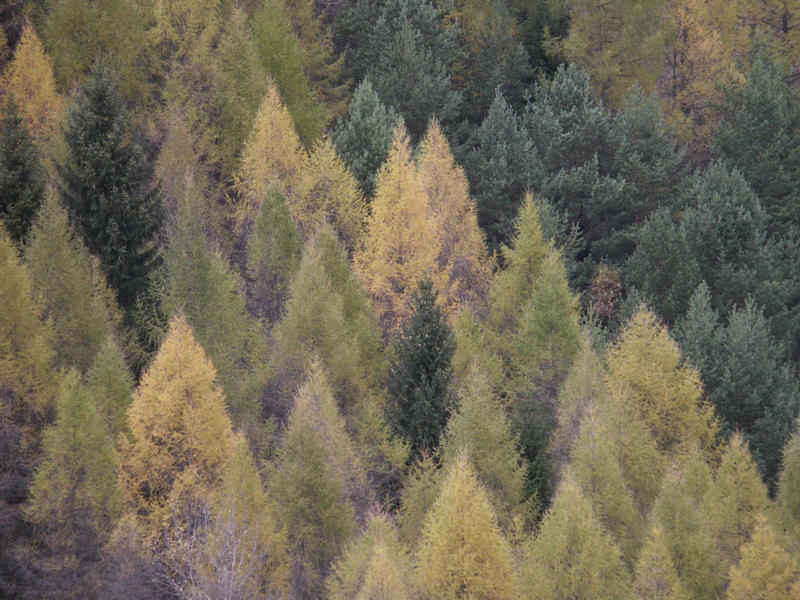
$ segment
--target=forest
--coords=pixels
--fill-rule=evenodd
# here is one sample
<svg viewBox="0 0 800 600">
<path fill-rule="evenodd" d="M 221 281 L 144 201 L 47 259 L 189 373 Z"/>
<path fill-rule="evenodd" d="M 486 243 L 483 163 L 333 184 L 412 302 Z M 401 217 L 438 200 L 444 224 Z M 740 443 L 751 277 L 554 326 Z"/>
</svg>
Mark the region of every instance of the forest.
<svg viewBox="0 0 800 600">
<path fill-rule="evenodd" d="M 0 600 L 800 600 L 800 2 L 793 0 L 1 0 L 0 5 Z"/>
</svg>

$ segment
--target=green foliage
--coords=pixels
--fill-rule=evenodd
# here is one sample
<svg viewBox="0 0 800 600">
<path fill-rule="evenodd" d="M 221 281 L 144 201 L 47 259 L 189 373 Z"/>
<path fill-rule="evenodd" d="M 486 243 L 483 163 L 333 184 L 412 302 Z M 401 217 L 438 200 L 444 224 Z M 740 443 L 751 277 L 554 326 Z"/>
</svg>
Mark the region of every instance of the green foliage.
<svg viewBox="0 0 800 600">
<path fill-rule="evenodd" d="M 647 541 L 642 550 L 636 564 L 634 587 L 638 600 L 689 600 L 689 596 L 683 587 L 670 555 L 663 530 L 657 525 L 650 530 Z"/>
<path fill-rule="evenodd" d="M 120 304 L 129 309 L 144 289 L 148 275 L 158 260 L 154 237 L 161 225 L 162 209 L 158 193 L 151 188 L 152 171 L 140 132 L 129 126 L 129 116 L 112 74 L 101 63 L 93 68 L 74 105 L 68 113 L 64 134 L 70 156 L 57 167 L 63 183 L 64 199 L 88 249 L 100 259 L 110 284 L 117 291 Z"/>
<path fill-rule="evenodd" d="M 455 351 L 455 339 L 452 329 L 443 319 L 440 311 L 435 302 L 436 298 L 430 280 L 421 280 L 414 296 L 414 313 L 394 341 L 390 356 L 389 388 L 394 400 L 391 410 L 391 421 L 397 433 L 410 443 L 411 460 L 418 458 L 423 451 L 436 451 L 453 405 L 449 385 L 452 374 L 452 358 Z"/>
<path fill-rule="evenodd" d="M 283 313 L 285 304 L 289 296 L 289 285 L 300 264 L 302 248 L 297 226 L 291 216 L 284 193 L 278 187 L 271 187 L 268 191 L 247 242 L 247 290 L 248 308 L 252 314 L 265 320 L 269 323 L 276 323 Z"/>
<path fill-rule="evenodd" d="M 438 464 L 428 453 L 424 453 L 420 459 L 410 468 L 403 484 L 400 510 L 398 516 L 398 526 L 401 539 L 407 547 L 414 548 L 418 546 L 426 516 L 428 512 L 438 497 L 441 485 L 441 471 Z"/>
<path fill-rule="evenodd" d="M 353 93 L 346 116 L 340 118 L 331 133 L 331 137 L 338 151 L 361 185 L 366 196 L 372 196 L 375 188 L 375 178 L 378 170 L 387 157 L 392 139 L 392 133 L 399 117 L 393 108 L 382 103 L 369 80 L 365 78 L 358 86 Z"/>
<path fill-rule="evenodd" d="M 276 469 L 270 483 L 277 500 L 278 515 L 285 528 L 294 560 L 291 569 L 291 588 L 294 598 L 319 598 L 332 562 L 339 555 L 354 532 L 356 511 L 361 515 L 368 505 L 364 475 L 345 430 L 330 388 L 318 365 L 313 365 L 307 380 L 297 393 L 277 458 Z"/>
<path fill-rule="evenodd" d="M 43 198 L 44 186 L 44 174 L 40 165 L 38 152 L 34 146 L 29 133 L 22 119 L 18 114 L 17 107 L 12 98 L 5 108 L 5 114 L 0 127 L 0 218 L 11 236 L 19 245 L 25 240 L 34 217 Z"/>
<path fill-rule="evenodd" d="M 416 587 L 422 598 L 452 600 L 465 597 L 490 600 L 516 598 L 517 584 L 510 547 L 502 535 L 489 499 L 478 480 L 466 454 L 462 452 L 450 467 L 437 498 L 426 518 L 421 541 L 416 556 Z"/>
<path fill-rule="evenodd" d="M 44 310 L 44 316 L 52 321 L 54 334 L 53 347 L 62 366 L 73 366 L 83 373 L 87 370 L 106 336 L 114 333 L 121 319 L 115 301 L 96 260 L 88 253 L 81 240 L 75 237 L 67 212 L 52 193 L 45 199 L 30 233 L 30 240 L 24 253 L 35 294 L 39 299 Z"/>
<path fill-rule="evenodd" d="M 108 335 L 101 346 L 86 376 L 86 386 L 93 399 L 95 410 L 106 426 L 112 440 L 116 440 L 120 434 L 127 431 L 127 410 L 131 402 L 134 382 L 123 355 L 113 336 Z"/>
<path fill-rule="evenodd" d="M 578 598 L 589 600 L 599 600 L 611 597 L 619 599 L 633 598 L 630 576 L 622 560 L 620 550 L 595 515 L 591 503 L 582 492 L 579 486 L 569 475 L 562 480 L 551 507 L 542 519 L 538 533 L 529 543 L 522 571 L 523 591 L 527 596 L 559 600 Z"/>
</svg>

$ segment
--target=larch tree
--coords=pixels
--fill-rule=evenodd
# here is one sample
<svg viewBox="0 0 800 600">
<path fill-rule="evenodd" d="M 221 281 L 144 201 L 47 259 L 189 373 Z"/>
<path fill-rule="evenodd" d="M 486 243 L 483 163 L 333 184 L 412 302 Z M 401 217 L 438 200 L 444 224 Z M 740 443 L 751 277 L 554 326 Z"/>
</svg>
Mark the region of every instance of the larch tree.
<svg viewBox="0 0 800 600">
<path fill-rule="evenodd" d="M 277 86 L 271 82 L 253 122 L 253 127 L 242 151 L 239 168 L 234 177 L 234 184 L 239 196 L 239 201 L 235 211 L 237 223 L 246 231 L 258 214 L 267 191 L 271 185 L 279 185 L 290 200 L 302 187 L 302 176 L 304 160 L 304 152 L 291 115 L 283 102 Z"/>
<path fill-rule="evenodd" d="M 409 548 L 416 548 L 419 544 L 426 516 L 439 495 L 442 481 L 442 471 L 439 465 L 429 453 L 425 453 L 408 471 L 401 492 L 401 502 L 398 514 L 398 528 L 402 542 Z"/>
<path fill-rule="evenodd" d="M 269 325 L 277 322 L 283 314 L 286 303 L 289 297 L 290 284 L 300 265 L 302 250 L 301 238 L 288 206 L 285 194 L 278 185 L 271 185 L 267 191 L 247 241 L 246 257 L 246 287 L 249 312 L 255 316 L 266 320 Z"/>
<path fill-rule="evenodd" d="M 375 189 L 376 175 L 388 155 L 392 141 L 392 132 L 398 121 L 398 116 L 392 107 L 383 104 L 368 79 L 364 79 L 354 91 L 346 115 L 340 117 L 330 135 L 340 155 L 359 182 L 364 193 L 369 197 L 373 196 Z"/>
<path fill-rule="evenodd" d="M 324 222 L 331 226 L 351 254 L 359 244 L 366 217 L 366 205 L 356 179 L 344 164 L 330 138 L 325 136 L 316 142 L 304 164 L 303 190 L 290 198 L 290 207 L 294 218 L 304 235 L 305 239 L 309 239 Z"/>
<path fill-rule="evenodd" d="M 121 512 L 122 499 L 116 483 L 117 461 L 113 439 L 104 422 L 95 407 L 92 395 L 80 381 L 79 375 L 73 371 L 66 379 L 57 403 L 55 424 L 43 432 L 43 458 L 32 481 L 26 514 L 50 556 L 52 566 L 44 569 L 50 586 L 69 585 L 83 577 L 92 562 L 97 560 L 101 549 Z M 83 592 L 89 591 L 83 584 Z"/>
<path fill-rule="evenodd" d="M 478 225 L 475 205 L 469 194 L 469 186 L 463 169 L 455 163 L 447 140 L 436 119 L 432 119 L 421 142 L 417 162 L 418 177 L 427 196 L 429 213 L 436 224 L 440 247 L 436 261 L 442 287 L 439 291 L 444 313 L 449 316 L 463 306 L 479 312 L 484 306 L 488 295 L 492 271 L 483 234 Z"/>
<path fill-rule="evenodd" d="M 725 600 L 791 600 L 800 596 L 800 569 L 796 557 L 781 547 L 765 517 L 759 513 L 757 517 L 751 539 L 741 547 L 741 560 L 731 568 L 730 584 L 725 596 Z"/>
<path fill-rule="evenodd" d="M 308 379 L 299 390 L 283 436 L 283 443 L 277 454 L 276 469 L 270 481 L 277 503 L 277 514 L 281 523 L 285 526 L 293 559 L 290 574 L 291 589 L 294 597 L 308 599 L 320 597 L 332 563 L 345 547 L 356 529 L 356 514 L 363 514 L 369 503 L 364 472 L 345 429 L 330 388 L 318 364 L 311 367 Z"/>
<path fill-rule="evenodd" d="M 449 385 L 452 373 L 451 361 L 455 350 L 455 340 L 452 329 L 445 321 L 435 301 L 435 294 L 430 280 L 421 280 L 414 296 L 415 309 L 411 317 L 394 340 L 389 360 L 388 384 L 391 396 L 390 419 L 396 431 L 410 446 L 411 460 L 418 458 L 424 452 L 435 452 L 454 405 L 452 394 Z"/>
<path fill-rule="evenodd" d="M 456 350 L 453 357 L 453 390 L 460 391 L 470 379 L 473 369 L 481 372 L 487 379 L 492 392 L 499 395 L 503 395 L 506 388 L 506 378 L 501 359 L 489 341 L 490 336 L 485 323 L 481 320 L 479 315 L 468 309 L 463 309 L 457 313 L 453 323 L 454 334 L 456 341 Z"/>
<path fill-rule="evenodd" d="M 385 336 L 396 333 L 412 311 L 412 296 L 419 280 L 427 276 L 437 276 L 436 260 L 441 250 L 435 224 L 428 216 L 427 198 L 411 157 L 410 143 L 404 127 L 400 126 L 395 129 L 389 155 L 377 178 L 375 195 L 362 246 L 354 259 L 379 316 L 379 322 Z"/>
<path fill-rule="evenodd" d="M 34 145 L 16 104 L 12 97 L 7 103 L 0 125 L 0 218 L 15 241 L 21 245 L 26 239 L 35 215 L 44 197 L 45 179 L 39 153 Z"/>
<path fill-rule="evenodd" d="M 673 453 L 681 447 L 698 443 L 707 448 L 713 446 L 717 425 L 711 409 L 703 400 L 701 384 L 696 370 L 682 362 L 678 345 L 670 338 L 666 329 L 647 308 L 639 308 L 624 327 L 616 344 L 609 352 L 607 359 L 610 379 L 630 388 L 636 406 L 653 433 L 660 450 Z"/>
<path fill-rule="evenodd" d="M 501 532 L 490 501 L 480 483 L 466 453 L 462 453 L 450 467 L 441 488 L 439 495 L 426 518 L 419 547 L 416 554 L 415 587 L 422 598 L 452 600 L 466 597 L 489 600 L 512 599 L 517 595 L 517 580 L 510 548 Z"/>
<path fill-rule="evenodd" d="M 97 260 L 91 256 L 74 232 L 67 213 L 53 193 L 45 199 L 34 223 L 25 252 L 25 259 L 30 273 L 34 291 L 44 309 L 44 315 L 52 321 L 54 334 L 53 345 L 62 366 L 73 366 L 83 373 L 87 370 L 107 335 L 115 333 L 121 319 L 113 292 L 109 289 Z"/>
<path fill-rule="evenodd" d="M 504 407 L 491 389 L 484 373 L 473 369 L 460 391 L 457 411 L 451 415 L 444 435 L 440 452 L 444 468 L 448 468 L 457 462 L 463 451 L 469 456 L 477 477 L 485 489 L 501 526 L 509 528 L 515 517 L 523 517 L 522 506 L 525 482 L 525 465 L 518 448 L 518 442 L 512 431 L 510 422 Z"/>
<path fill-rule="evenodd" d="M 663 530 L 656 524 L 650 531 L 636 563 L 635 572 L 634 588 L 637 600 L 689 600 L 689 596 L 678 577 L 678 573 L 672 559 Z"/>
<path fill-rule="evenodd" d="M 217 382 L 216 370 L 203 349 L 197 342 L 186 319 L 180 314 L 173 317 L 161 347 L 141 379 L 128 411 L 129 438 L 121 438 L 119 485 L 125 496 L 127 508 L 134 514 L 147 545 L 156 550 L 162 550 L 175 530 L 182 530 L 193 517 L 191 507 L 194 498 L 202 498 L 221 484 L 234 456 L 237 444 L 223 394 Z"/>
<path fill-rule="evenodd" d="M 786 529 L 794 532 L 795 538 L 800 542 L 800 429 L 797 425 L 792 437 L 785 447 L 783 455 L 782 468 L 778 485 L 777 502 L 781 515 L 781 521 Z"/>
<path fill-rule="evenodd" d="M 0 84 L 5 92 L 3 112 L 8 113 L 8 99 L 13 99 L 28 131 L 38 146 L 43 149 L 56 132 L 62 101 L 57 91 L 52 66 L 41 42 L 31 22 L 26 22 L 13 59 L 4 71 Z"/>
<path fill-rule="evenodd" d="M 162 223 L 162 206 L 157 189 L 152 189 L 152 170 L 145 148 L 142 132 L 130 126 L 130 117 L 113 75 L 104 65 L 98 64 L 93 68 L 76 101 L 68 113 L 64 133 L 69 155 L 57 168 L 63 183 L 62 190 L 65 203 L 90 252 L 99 257 L 110 284 L 117 292 L 120 304 L 126 309 L 132 307 L 137 297 L 143 293 L 149 274 L 159 260 L 155 237 Z"/>
<path fill-rule="evenodd" d="M 573 598 L 588 600 L 600 600 L 610 597 L 621 599 L 633 599 L 631 577 L 623 562 L 620 550 L 594 513 L 592 505 L 573 478 L 568 475 L 563 478 L 550 508 L 543 518 L 537 534 L 529 543 L 522 572 L 523 592 L 529 596 L 546 598 L 550 600 L 567 600 Z"/>
<path fill-rule="evenodd" d="M 330 600 L 368 600 L 372 598 L 379 598 L 389 600 L 404 600 L 409 598 L 412 586 L 412 571 L 411 558 L 408 552 L 403 546 L 391 518 L 386 514 L 378 512 L 371 515 L 362 534 L 356 539 L 350 542 L 340 558 L 333 567 L 326 582 L 327 596 Z"/>
<path fill-rule="evenodd" d="M 132 399 L 134 380 L 126 362 L 124 355 L 113 335 L 108 334 L 102 344 L 86 375 L 86 386 L 93 399 L 95 410 L 104 423 L 112 439 L 116 440 L 120 434 L 127 431 L 127 411 Z"/>
<path fill-rule="evenodd" d="M 740 556 L 740 547 L 751 538 L 758 515 L 767 509 L 769 502 L 767 491 L 742 435 L 737 433 L 732 436 L 722 456 L 720 465 L 704 499 L 706 513 L 709 517 L 710 530 L 722 556 L 731 564 L 736 563 Z"/>
</svg>

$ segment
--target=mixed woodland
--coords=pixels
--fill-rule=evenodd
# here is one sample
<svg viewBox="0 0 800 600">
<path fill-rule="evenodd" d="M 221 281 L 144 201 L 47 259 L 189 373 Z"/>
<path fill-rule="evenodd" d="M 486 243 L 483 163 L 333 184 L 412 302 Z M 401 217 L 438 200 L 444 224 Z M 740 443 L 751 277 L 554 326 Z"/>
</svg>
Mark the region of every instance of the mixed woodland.
<svg viewBox="0 0 800 600">
<path fill-rule="evenodd" d="M 3 0 L 0 4 L 0 597 L 4 600 L 799 600 L 800 577 L 800 3 L 793 0 Z"/>
</svg>

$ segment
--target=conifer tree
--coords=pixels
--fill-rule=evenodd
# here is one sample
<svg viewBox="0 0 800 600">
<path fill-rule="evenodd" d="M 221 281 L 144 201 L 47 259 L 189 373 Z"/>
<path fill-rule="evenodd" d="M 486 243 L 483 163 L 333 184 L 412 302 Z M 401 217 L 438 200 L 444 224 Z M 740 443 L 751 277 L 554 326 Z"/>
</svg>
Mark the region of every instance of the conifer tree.
<svg viewBox="0 0 800 600">
<path fill-rule="evenodd" d="M 290 577 L 292 593 L 297 598 L 318 598 L 323 590 L 324 582 L 333 560 L 339 555 L 354 532 L 356 511 L 362 515 L 368 504 L 364 475 L 344 428 L 344 424 L 324 375 L 317 364 L 310 369 L 309 378 L 298 391 L 277 458 L 277 467 L 271 482 L 278 504 L 278 516 L 286 529 L 293 561 Z"/>
<path fill-rule="evenodd" d="M 423 453 L 422 457 L 410 468 L 406 476 L 402 489 L 400 510 L 398 516 L 398 528 L 403 543 L 410 548 L 414 548 L 418 546 L 426 516 L 439 495 L 442 477 L 440 466 L 429 453 Z"/>
<path fill-rule="evenodd" d="M 44 309 L 44 315 L 52 321 L 54 333 L 53 346 L 61 365 L 74 367 L 84 373 L 93 360 L 106 336 L 112 334 L 121 319 L 115 302 L 97 262 L 87 251 L 81 240 L 76 238 L 67 213 L 56 196 L 51 194 L 45 200 L 36 218 L 25 253 L 25 257 L 35 293 L 39 298 Z"/>
<path fill-rule="evenodd" d="M 651 514 L 652 524 L 661 527 L 673 562 L 683 585 L 691 598 L 717 598 L 724 590 L 726 571 L 725 563 L 717 548 L 710 530 L 709 516 L 703 503 L 703 499 L 712 480 L 711 470 L 699 451 L 695 447 L 677 464 L 664 477 L 660 494 L 655 503 Z"/>
<path fill-rule="evenodd" d="M 615 346 L 611 349 L 607 358 L 610 377 L 617 382 L 630 388 L 634 402 L 653 434 L 661 451 L 674 452 L 683 446 L 699 443 L 707 449 L 712 445 L 717 426 L 711 410 L 702 400 L 702 390 L 698 374 L 694 369 L 681 363 L 681 356 L 677 344 L 670 338 L 666 329 L 648 309 L 640 308 L 626 324 Z"/>
<path fill-rule="evenodd" d="M 279 185 L 290 198 L 300 190 L 303 164 L 303 150 L 291 116 L 283 102 L 275 84 L 271 83 L 253 122 L 253 127 L 242 151 L 240 166 L 234 178 L 240 201 L 236 211 L 237 220 L 240 226 L 246 227 L 256 218 L 270 185 Z"/>
<path fill-rule="evenodd" d="M 466 386 L 471 377 L 472 371 L 478 371 L 486 377 L 491 391 L 501 397 L 505 391 L 506 379 L 501 360 L 489 340 L 490 335 L 484 323 L 480 320 L 478 315 L 468 309 L 462 309 L 456 316 L 453 323 L 454 334 L 456 341 L 456 350 L 453 357 L 453 389 L 458 391 Z"/>
<path fill-rule="evenodd" d="M 767 492 L 742 435 L 736 432 L 730 439 L 713 482 L 709 487 L 704 500 L 713 538 L 716 542 L 722 556 L 731 564 L 738 561 L 742 545 L 751 538 L 758 515 L 766 509 L 769 503 Z"/>
<path fill-rule="evenodd" d="M 398 116 L 392 107 L 383 104 L 368 79 L 364 79 L 354 91 L 346 115 L 339 118 L 335 127 L 331 132 L 331 137 L 340 155 L 359 182 L 364 193 L 369 197 L 374 195 L 376 175 L 388 154 L 392 140 L 392 132 L 398 121 Z"/>
<path fill-rule="evenodd" d="M 390 600 L 401 600 L 410 598 L 411 578 L 411 560 L 406 549 L 402 546 L 397 532 L 389 516 L 382 513 L 376 513 L 371 515 L 363 533 L 349 544 L 331 571 L 326 584 L 329 600 L 339 600 L 380 598 Z"/>
<path fill-rule="evenodd" d="M 87 563 L 98 559 L 98 554 L 122 508 L 120 494 L 116 484 L 117 459 L 112 438 L 101 417 L 95 408 L 92 396 L 80 381 L 77 373 L 72 372 L 65 381 L 57 403 L 56 423 L 45 431 L 43 441 L 43 459 L 31 483 L 30 500 L 26 513 L 28 518 L 35 526 L 48 551 L 55 558 L 54 565 L 71 556 L 75 556 L 85 569 Z M 55 571 L 48 574 L 55 578 L 65 577 L 55 565 Z"/>
<path fill-rule="evenodd" d="M 526 559 L 522 570 L 523 592 L 529 596 L 560 600 L 579 598 L 590 600 L 612 597 L 621 599 L 632 598 L 631 578 L 622 560 L 620 551 L 595 515 L 591 504 L 572 477 L 566 476 L 562 480 L 550 508 L 543 518 L 538 533 L 529 543 Z"/>
<path fill-rule="evenodd" d="M 5 108 L 5 114 L 0 125 L 0 218 L 15 241 L 20 245 L 26 238 L 32 222 L 44 195 L 44 174 L 40 163 L 40 159 L 14 100 L 10 97 Z"/>
<path fill-rule="evenodd" d="M 310 154 L 304 168 L 304 183 L 302 193 L 291 198 L 290 206 L 293 215 L 305 238 L 309 239 L 322 224 L 326 223 L 332 227 L 350 253 L 358 246 L 366 215 L 366 206 L 357 182 L 337 153 L 332 141 L 326 136 L 317 141 Z"/>
<path fill-rule="evenodd" d="M 64 199 L 90 252 L 99 257 L 110 284 L 117 291 L 120 304 L 129 309 L 144 289 L 148 276 L 158 259 L 155 236 L 162 224 L 162 209 L 158 192 L 151 188 L 151 169 L 140 132 L 130 127 L 128 113 L 111 72 L 100 63 L 93 68 L 74 105 L 68 114 L 64 133 L 70 156 L 57 167 L 63 183 Z"/>
<path fill-rule="evenodd" d="M 412 310 L 412 296 L 419 280 L 426 276 L 435 275 L 436 260 L 441 249 L 434 222 L 428 217 L 427 198 L 411 158 L 411 150 L 406 130 L 402 126 L 395 129 L 390 153 L 377 178 L 375 197 L 371 205 L 372 213 L 368 220 L 363 245 L 354 260 L 378 312 L 380 325 L 385 336 L 397 332 Z"/>
<path fill-rule="evenodd" d="M 455 341 L 452 329 L 443 319 L 440 309 L 436 305 L 431 280 L 422 280 L 414 296 L 415 308 L 414 313 L 395 339 L 389 367 L 389 388 L 393 398 L 391 420 L 398 434 L 410 444 L 411 460 L 418 458 L 423 451 L 433 452 L 437 449 L 453 405 L 449 385 L 452 373 L 451 361 L 455 350 Z"/>
<path fill-rule="evenodd" d="M 172 530 L 182 528 L 191 515 L 186 513 L 185 507 L 192 504 L 191 498 L 201 498 L 221 484 L 233 458 L 237 444 L 222 392 L 216 381 L 216 371 L 202 348 L 196 341 L 189 325 L 183 315 L 176 315 L 171 320 L 168 332 L 157 354 L 141 380 L 128 411 L 129 440 L 122 437 L 119 484 L 150 548 L 162 549 Z"/>
<path fill-rule="evenodd" d="M 470 457 L 478 479 L 484 487 L 500 524 L 505 527 L 509 525 L 513 516 L 519 516 L 525 484 L 525 466 L 518 449 L 517 441 L 511 430 L 511 425 L 504 408 L 491 390 L 484 374 L 473 369 L 459 392 L 458 411 L 452 414 L 443 437 L 441 452 L 443 466 L 447 468 L 456 463 L 460 454 L 465 451 Z"/>
<path fill-rule="evenodd" d="M 196 337 L 214 363 L 226 396 L 232 419 L 238 428 L 245 428 L 251 436 L 258 422 L 259 406 L 259 385 L 255 369 L 266 361 L 266 349 L 257 325 L 247 314 L 241 283 L 220 254 L 209 248 L 200 217 L 188 202 L 180 207 L 177 228 L 171 237 L 170 244 L 165 253 L 165 292 L 161 307 L 165 314 L 171 316 L 181 312 L 191 326 Z"/>
<path fill-rule="evenodd" d="M 16 104 L 17 110 L 33 140 L 44 150 L 44 145 L 50 141 L 56 129 L 62 102 L 57 90 L 52 67 L 50 62 L 32 24 L 26 21 L 12 60 L 4 71 L 0 84 L 5 92 L 6 100 L 11 100 Z M 7 116 L 12 116 L 13 112 L 5 101 L 4 111 Z"/>
<path fill-rule="evenodd" d="M 652 528 L 636 563 L 634 587 L 637 600 L 689 600 L 689 596 L 683 587 L 669 552 L 663 530 L 657 525 Z"/>
<path fill-rule="evenodd" d="M 248 307 L 252 315 L 265 319 L 269 323 L 275 323 L 282 316 L 285 304 L 289 296 L 289 285 L 300 265 L 302 250 L 301 240 L 296 224 L 291 215 L 285 196 L 280 187 L 273 185 L 267 191 L 257 218 L 254 223 L 247 244 L 246 278 Z"/>
<path fill-rule="evenodd" d="M 531 186 L 539 165 L 530 140 L 521 119 L 508 104 L 502 95 L 498 92 L 479 128 L 474 131 L 463 160 L 477 207 L 478 222 L 486 235 L 490 251 L 494 252 L 510 242 L 514 229 L 514 223 L 526 190 Z"/>
<path fill-rule="evenodd" d="M 779 545 L 775 535 L 763 515 L 758 515 L 751 539 L 741 547 L 741 561 L 732 567 L 729 587 L 725 596 L 726 600 L 790 600 L 800 595 L 800 567 L 795 556 L 791 555 Z"/>
<path fill-rule="evenodd" d="M 777 503 L 781 513 L 781 519 L 785 527 L 790 530 L 796 529 L 798 539 L 800 539 L 800 428 L 796 424 L 794 434 L 784 449 L 781 472 L 778 486 Z"/>
<path fill-rule="evenodd" d="M 96 412 L 103 421 L 112 440 L 116 440 L 122 432 L 127 431 L 127 410 L 132 400 L 132 393 L 134 382 L 122 352 L 113 335 L 107 335 L 94 359 L 86 377 L 87 390 L 91 394 Z"/>
<path fill-rule="evenodd" d="M 432 119 L 420 146 L 417 168 L 418 175 L 428 199 L 429 211 L 437 226 L 440 248 L 436 262 L 443 283 L 440 291 L 444 311 L 447 316 L 465 305 L 477 311 L 483 307 L 487 297 L 491 278 L 491 265 L 488 258 L 483 234 L 478 226 L 474 203 L 469 195 L 469 187 L 463 169 L 456 164 L 447 141 L 437 121 Z"/>
<path fill-rule="evenodd" d="M 488 599 L 516 598 L 517 583 L 510 549 L 500 530 L 490 502 L 477 477 L 466 454 L 462 453 L 450 467 L 438 497 L 426 518 L 419 549 L 416 556 L 416 587 L 423 598 L 438 599 L 454 599 L 466 597 Z"/>
</svg>

